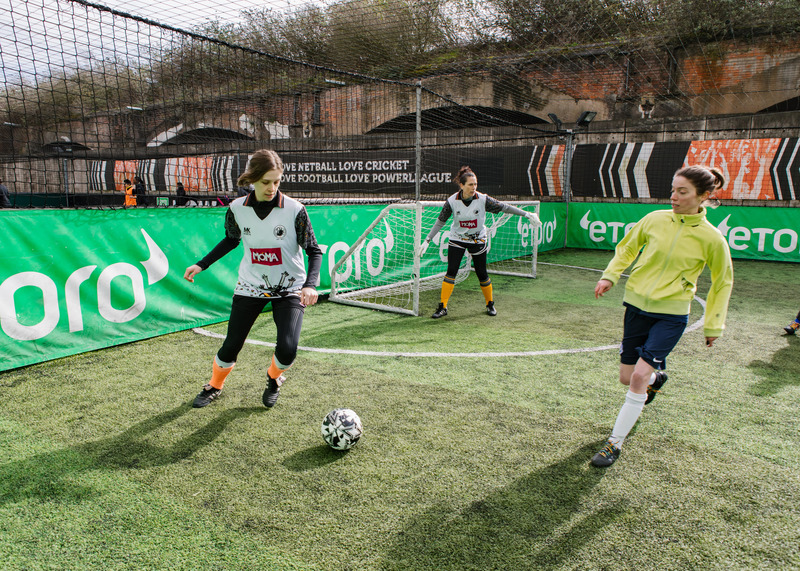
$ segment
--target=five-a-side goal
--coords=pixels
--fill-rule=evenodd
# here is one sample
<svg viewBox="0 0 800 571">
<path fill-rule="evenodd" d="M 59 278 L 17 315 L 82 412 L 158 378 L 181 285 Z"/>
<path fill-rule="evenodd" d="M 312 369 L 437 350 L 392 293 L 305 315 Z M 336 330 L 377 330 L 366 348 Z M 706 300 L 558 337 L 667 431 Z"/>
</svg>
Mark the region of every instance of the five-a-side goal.
<svg viewBox="0 0 800 571">
<path fill-rule="evenodd" d="M 420 315 L 419 302 L 420 292 L 440 288 L 447 267 L 447 246 L 449 234 L 449 222 L 442 228 L 425 253 L 421 252 L 419 245 L 429 232 L 441 210 L 442 202 L 421 201 L 412 203 L 397 203 L 386 206 L 369 226 L 332 268 L 330 300 L 339 303 L 416 316 Z M 489 273 L 535 278 L 537 269 L 537 229 L 527 218 L 504 213 L 486 213 L 489 247 L 487 259 Z M 508 203 L 530 212 L 539 212 L 539 201 L 509 201 Z M 465 256 L 455 282 L 463 281 L 470 273 L 472 258 Z"/>
</svg>

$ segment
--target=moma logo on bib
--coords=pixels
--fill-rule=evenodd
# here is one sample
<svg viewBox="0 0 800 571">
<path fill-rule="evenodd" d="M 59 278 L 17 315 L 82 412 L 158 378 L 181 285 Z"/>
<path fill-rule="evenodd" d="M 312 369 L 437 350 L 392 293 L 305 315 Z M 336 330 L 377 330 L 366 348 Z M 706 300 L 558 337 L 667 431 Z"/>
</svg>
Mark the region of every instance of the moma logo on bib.
<svg viewBox="0 0 800 571">
<path fill-rule="evenodd" d="M 260 264 L 270 266 L 279 265 L 282 263 L 281 250 L 280 248 L 265 248 L 261 249 L 251 249 L 251 262 L 254 264 Z"/>
</svg>

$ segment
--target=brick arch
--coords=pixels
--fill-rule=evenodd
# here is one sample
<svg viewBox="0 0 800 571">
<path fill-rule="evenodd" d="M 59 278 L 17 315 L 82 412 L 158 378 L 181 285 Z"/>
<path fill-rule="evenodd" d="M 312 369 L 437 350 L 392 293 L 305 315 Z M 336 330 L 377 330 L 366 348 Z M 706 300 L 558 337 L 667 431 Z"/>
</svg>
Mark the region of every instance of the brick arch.
<svg viewBox="0 0 800 571">
<path fill-rule="evenodd" d="M 791 60 L 757 74 L 744 83 L 743 87 L 745 91 L 758 93 L 760 97 L 753 112 L 768 112 L 772 107 L 776 111 L 798 110 L 798 100 L 800 100 L 800 87 L 797 82 L 787 82 L 785 78 L 795 78 L 800 77 L 800 57 Z M 783 85 L 785 89 L 777 90 L 771 90 L 761 95 L 765 85 Z"/>
<path fill-rule="evenodd" d="M 800 111 L 800 96 L 785 99 L 777 103 L 766 108 L 761 109 L 758 113 L 774 113 L 781 112 Z"/>
<path fill-rule="evenodd" d="M 499 126 L 545 124 L 547 121 L 534 115 L 506 109 L 481 106 L 459 106 L 452 105 L 443 107 L 429 108 L 421 111 L 421 127 L 423 131 L 439 130 L 462 129 Z M 415 131 L 417 121 L 416 112 L 395 117 L 371 130 L 366 134 L 385 133 L 404 131 Z"/>
<path fill-rule="evenodd" d="M 548 113 L 556 113 L 565 125 L 575 121 L 583 111 L 596 111 L 599 119 L 608 118 L 608 107 L 602 100 L 580 99 L 535 83 L 527 83 L 520 79 L 497 78 L 487 72 L 467 75 L 452 75 L 429 78 L 423 81 L 422 111 L 423 119 L 448 116 L 469 115 L 472 109 L 476 124 L 481 116 L 489 115 L 507 119 L 496 124 L 518 123 L 528 125 L 549 123 Z M 357 103 L 361 121 L 361 133 L 372 133 L 385 132 L 393 126 L 404 125 L 414 119 L 416 106 L 416 89 L 412 86 L 403 85 L 390 88 L 383 86 L 365 86 L 349 88 L 346 96 Z M 329 96 L 332 104 L 342 95 L 342 90 L 332 91 Z M 465 122 L 460 128 L 475 126 Z M 513 90 L 524 85 L 524 89 Z"/>
<path fill-rule="evenodd" d="M 782 60 L 768 65 L 764 62 L 768 56 L 755 50 L 729 54 L 719 67 L 718 73 L 708 82 L 717 87 L 713 92 L 703 90 L 701 82 L 694 77 L 704 78 L 699 71 L 706 71 L 702 60 L 689 60 L 683 65 L 686 69 L 685 78 L 681 88 L 696 95 L 686 96 L 693 115 L 741 114 L 758 113 L 800 96 L 800 86 L 795 82 L 786 79 L 800 77 L 800 57 L 797 53 L 773 55 L 773 59 Z M 762 68 L 754 72 L 749 71 L 756 66 Z"/>
<path fill-rule="evenodd" d="M 235 140 L 252 140 L 269 137 L 264 121 L 251 113 L 242 112 L 214 113 L 209 112 L 198 116 L 188 116 L 181 119 L 175 117 L 170 123 L 164 122 L 151 130 L 147 140 L 147 147 L 156 147 L 166 144 L 201 144 L 213 138 Z"/>
</svg>

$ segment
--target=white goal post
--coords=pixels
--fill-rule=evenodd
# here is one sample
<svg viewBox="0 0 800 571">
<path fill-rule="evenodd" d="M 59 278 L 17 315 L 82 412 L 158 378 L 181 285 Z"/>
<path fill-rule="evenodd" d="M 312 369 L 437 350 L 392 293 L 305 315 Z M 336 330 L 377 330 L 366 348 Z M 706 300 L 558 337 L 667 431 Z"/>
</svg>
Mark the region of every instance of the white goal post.
<svg viewBox="0 0 800 571">
<path fill-rule="evenodd" d="M 421 255 L 419 245 L 432 227 L 441 210 L 443 202 L 422 201 L 413 203 L 396 203 L 385 207 L 370 225 L 332 268 L 330 300 L 339 303 L 416 316 L 420 315 L 419 292 L 440 288 L 447 266 L 448 223 L 437 235 L 425 253 Z M 536 278 L 538 245 L 541 230 L 536 228 L 527 218 L 505 213 L 487 213 L 486 217 L 489 245 L 487 257 L 489 273 Z M 539 212 L 539 201 L 505 201 L 529 212 Z M 466 255 L 455 281 L 465 280 L 471 269 L 471 257 Z"/>
</svg>

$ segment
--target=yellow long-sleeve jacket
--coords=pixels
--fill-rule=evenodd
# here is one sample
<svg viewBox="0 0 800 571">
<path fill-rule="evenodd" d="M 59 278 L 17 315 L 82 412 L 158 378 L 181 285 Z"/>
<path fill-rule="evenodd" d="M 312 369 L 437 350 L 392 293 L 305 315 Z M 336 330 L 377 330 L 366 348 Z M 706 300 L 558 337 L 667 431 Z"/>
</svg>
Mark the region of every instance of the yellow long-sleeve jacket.
<svg viewBox="0 0 800 571">
<path fill-rule="evenodd" d="M 687 316 L 696 290 L 697 279 L 707 263 L 710 271 L 712 284 L 707 295 L 704 329 L 705 337 L 719 337 L 723 332 L 733 281 L 733 269 L 728 244 L 718 229 L 707 220 L 705 208 L 697 214 L 683 215 L 667 210 L 654 211 L 642 218 L 623 238 L 616 247 L 614 256 L 601 277 L 616 284 L 623 271 L 639 256 L 627 282 L 624 301 L 644 311 Z"/>
</svg>

